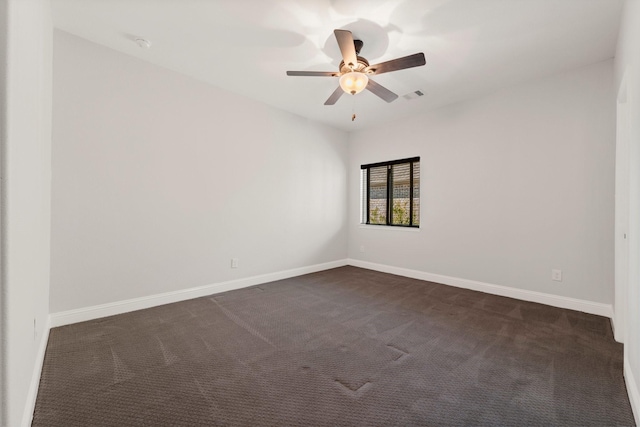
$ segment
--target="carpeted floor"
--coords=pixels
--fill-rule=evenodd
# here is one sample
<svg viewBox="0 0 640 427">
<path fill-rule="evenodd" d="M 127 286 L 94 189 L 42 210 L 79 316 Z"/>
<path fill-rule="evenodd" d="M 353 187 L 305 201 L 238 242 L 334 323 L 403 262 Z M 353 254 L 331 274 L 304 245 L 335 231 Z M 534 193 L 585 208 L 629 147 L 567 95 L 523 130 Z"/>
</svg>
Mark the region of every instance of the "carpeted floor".
<svg viewBox="0 0 640 427">
<path fill-rule="evenodd" d="M 246 426 L 339 425 L 386 426 L 396 425 L 585 426 L 634 425 L 622 373 L 622 346 L 614 341 L 606 318 L 350 267 L 344 267 L 268 284 L 58 328 L 51 330 L 33 421 L 33 426 Z"/>
</svg>

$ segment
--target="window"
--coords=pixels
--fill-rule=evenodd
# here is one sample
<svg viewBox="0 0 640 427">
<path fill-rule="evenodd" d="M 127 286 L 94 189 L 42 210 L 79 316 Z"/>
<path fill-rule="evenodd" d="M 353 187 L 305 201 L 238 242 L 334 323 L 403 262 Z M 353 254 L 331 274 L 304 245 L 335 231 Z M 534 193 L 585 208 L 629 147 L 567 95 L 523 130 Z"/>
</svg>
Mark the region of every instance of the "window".
<svg viewBox="0 0 640 427">
<path fill-rule="evenodd" d="M 361 223 L 365 224 L 395 226 L 418 227 L 420 220 L 420 157 L 370 164 L 361 166 Z"/>
</svg>

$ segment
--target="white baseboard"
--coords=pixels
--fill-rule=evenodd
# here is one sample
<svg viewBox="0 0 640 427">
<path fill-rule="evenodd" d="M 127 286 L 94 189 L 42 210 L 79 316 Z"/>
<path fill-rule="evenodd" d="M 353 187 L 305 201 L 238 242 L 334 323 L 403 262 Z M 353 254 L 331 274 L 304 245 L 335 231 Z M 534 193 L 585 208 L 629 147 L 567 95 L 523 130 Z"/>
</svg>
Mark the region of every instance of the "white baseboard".
<svg viewBox="0 0 640 427">
<path fill-rule="evenodd" d="M 497 285 L 465 279 L 374 263 L 353 259 L 346 259 L 251 277 L 159 294 L 61 312 L 50 314 L 50 327 L 56 327 L 162 305 L 246 287 L 348 265 L 458 287 L 563 308 L 570 309 L 612 318 L 613 314 L 611 305 Z"/>
<path fill-rule="evenodd" d="M 46 320 L 46 321 L 42 334 L 37 355 L 35 361 L 34 368 L 29 386 L 28 393 L 21 424 L 24 427 L 28 427 L 32 425 L 32 420 L 36 402 L 39 386 L 42 371 L 51 325 L 50 315 Z"/>
<path fill-rule="evenodd" d="M 634 416 L 636 425 L 640 425 L 640 390 L 630 367 L 629 362 L 625 354 L 624 367 L 624 373 L 625 381 L 630 402 L 631 406 Z"/>
<path fill-rule="evenodd" d="M 447 276 L 391 266 L 353 259 L 347 259 L 348 265 L 423 280 L 487 293 L 526 301 L 539 303 L 561 308 L 569 309 L 602 316 L 612 318 L 613 312 L 611 305 L 570 298 L 561 296 L 514 288 L 471 280 Z"/>
<path fill-rule="evenodd" d="M 616 316 L 615 309 L 612 308 L 611 324 L 612 330 L 614 334 L 614 340 L 617 342 L 624 344 L 625 340 L 623 328 L 616 328 Z"/>
<path fill-rule="evenodd" d="M 613 332 L 614 340 L 620 343 L 623 343 L 623 337 L 620 336 L 621 334 L 620 330 L 617 330 L 616 327 L 615 316 L 616 318 L 615 311 L 612 305 L 612 315 L 610 321 L 611 327 Z"/>
<path fill-rule="evenodd" d="M 256 276 L 175 291 L 98 305 L 51 314 L 51 328 L 129 312 L 200 297 L 275 281 L 347 265 L 346 259 L 331 262 L 298 268 Z"/>
</svg>

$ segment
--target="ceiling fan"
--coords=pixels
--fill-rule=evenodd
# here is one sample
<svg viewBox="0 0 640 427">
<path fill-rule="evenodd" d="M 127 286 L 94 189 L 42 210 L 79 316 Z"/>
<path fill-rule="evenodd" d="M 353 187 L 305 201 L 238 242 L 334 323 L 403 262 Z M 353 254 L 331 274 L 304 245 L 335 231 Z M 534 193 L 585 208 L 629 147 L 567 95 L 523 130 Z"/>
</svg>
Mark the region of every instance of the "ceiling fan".
<svg viewBox="0 0 640 427">
<path fill-rule="evenodd" d="M 334 105 L 344 92 L 354 95 L 366 89 L 387 102 L 391 102 L 398 98 L 398 95 L 370 79 L 369 76 L 425 65 L 425 57 L 422 52 L 415 54 L 372 65 L 364 58 L 358 55 L 364 43 L 360 40 L 354 40 L 351 31 L 335 29 L 334 33 L 340 49 L 343 59 L 340 64 L 338 72 L 308 71 L 287 71 L 287 76 L 315 76 L 340 77 L 339 86 L 326 101 L 323 105 Z"/>
</svg>

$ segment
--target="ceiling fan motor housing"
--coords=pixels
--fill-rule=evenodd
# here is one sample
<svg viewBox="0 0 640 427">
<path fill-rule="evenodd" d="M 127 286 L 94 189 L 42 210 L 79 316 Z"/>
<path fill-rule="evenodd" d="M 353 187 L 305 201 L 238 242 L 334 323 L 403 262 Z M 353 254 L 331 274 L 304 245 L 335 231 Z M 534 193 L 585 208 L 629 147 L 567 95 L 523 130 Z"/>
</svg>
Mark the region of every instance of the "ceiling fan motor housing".
<svg viewBox="0 0 640 427">
<path fill-rule="evenodd" d="M 342 60 L 340 63 L 339 69 L 342 74 L 347 73 L 352 71 L 359 72 L 364 72 L 364 69 L 369 66 L 369 62 L 364 58 L 359 56 L 357 56 L 357 64 L 354 64 L 353 68 L 346 64 Z"/>
<path fill-rule="evenodd" d="M 369 62 L 365 58 L 358 56 L 364 44 L 362 40 L 355 39 L 353 41 L 357 60 L 357 64 L 345 64 L 344 60 L 341 62 L 339 67 L 340 73 L 345 74 L 349 72 L 363 72 L 364 69 L 369 66 Z"/>
</svg>

